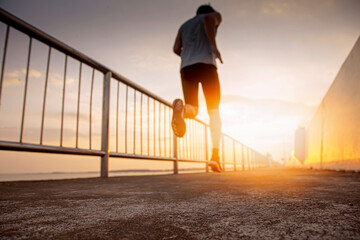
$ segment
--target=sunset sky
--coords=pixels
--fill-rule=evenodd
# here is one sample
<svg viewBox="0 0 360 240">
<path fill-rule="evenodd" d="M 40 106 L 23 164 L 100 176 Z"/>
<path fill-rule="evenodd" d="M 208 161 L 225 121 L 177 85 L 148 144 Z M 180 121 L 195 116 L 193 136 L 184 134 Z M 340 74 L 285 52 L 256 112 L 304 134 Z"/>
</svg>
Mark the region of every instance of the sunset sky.
<svg viewBox="0 0 360 240">
<path fill-rule="evenodd" d="M 264 154 L 270 153 L 276 161 L 291 154 L 294 132 L 298 126 L 306 127 L 360 33 L 360 1 L 355 0 L 283 1 L 243 1 L 233 0 L 219 1 L 211 0 L 211 5 L 222 14 L 223 21 L 218 30 L 217 43 L 225 64 L 218 64 L 222 95 L 220 108 L 224 132 Z M 198 6 L 209 1 L 185 0 L 181 1 L 167 0 L 107 0 L 103 1 L 89 0 L 56 1 L 52 0 L 0 0 L 0 6 L 11 13 L 94 59 L 170 102 L 175 98 L 182 97 L 182 93 L 179 72 L 180 59 L 172 52 L 173 43 L 178 29 L 183 22 L 194 16 Z M 204 99 L 200 93 L 200 119 L 208 121 Z"/>
</svg>

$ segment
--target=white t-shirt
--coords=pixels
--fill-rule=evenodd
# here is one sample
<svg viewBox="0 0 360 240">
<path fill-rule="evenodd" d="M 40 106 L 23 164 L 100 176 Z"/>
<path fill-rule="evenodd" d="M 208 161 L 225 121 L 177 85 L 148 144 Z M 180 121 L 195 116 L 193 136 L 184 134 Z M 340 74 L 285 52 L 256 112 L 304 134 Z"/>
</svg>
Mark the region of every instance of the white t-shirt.
<svg viewBox="0 0 360 240">
<path fill-rule="evenodd" d="M 204 18 L 206 14 L 199 14 L 184 23 L 180 28 L 181 37 L 182 41 L 181 64 L 181 69 L 187 66 L 192 65 L 198 63 L 212 64 L 216 67 L 215 55 L 213 53 L 211 49 L 211 45 L 205 30 L 204 23 Z"/>
</svg>

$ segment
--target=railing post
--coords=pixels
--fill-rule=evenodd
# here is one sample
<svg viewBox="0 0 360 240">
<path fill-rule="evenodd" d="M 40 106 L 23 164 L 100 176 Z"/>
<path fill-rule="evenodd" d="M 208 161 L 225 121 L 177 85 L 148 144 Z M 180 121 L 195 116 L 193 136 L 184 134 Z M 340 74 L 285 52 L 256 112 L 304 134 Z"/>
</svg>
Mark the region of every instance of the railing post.
<svg viewBox="0 0 360 240">
<path fill-rule="evenodd" d="M 178 161 L 177 146 L 177 138 L 173 132 L 173 156 L 175 159 L 173 162 L 173 172 L 174 174 L 178 174 Z"/>
<path fill-rule="evenodd" d="M 101 146 L 101 150 L 105 152 L 105 155 L 101 157 L 101 177 L 103 178 L 107 178 L 108 176 L 109 164 L 109 128 L 110 100 L 110 84 L 112 75 L 111 72 L 107 72 L 104 77 L 103 86 L 103 95 L 102 116 L 102 129 Z"/>
<path fill-rule="evenodd" d="M 4 78 L 3 80 L 4 76 L 5 66 L 7 50 L 9 35 L 10 28 L 8 24 L 7 27 L 5 36 L 5 40 L 3 54 L 1 69 L 0 82 L 0 106 L 1 104 L 2 93 L 2 89 Z"/>
<path fill-rule="evenodd" d="M 236 152 L 235 149 L 236 151 L 235 146 L 235 142 L 233 138 L 233 155 L 234 167 L 234 171 L 237 171 L 236 162 Z"/>
<path fill-rule="evenodd" d="M 205 131 L 205 155 L 206 165 L 205 167 L 206 173 L 209 173 L 208 163 L 209 159 L 208 154 L 208 132 L 206 124 L 204 127 Z"/>
</svg>

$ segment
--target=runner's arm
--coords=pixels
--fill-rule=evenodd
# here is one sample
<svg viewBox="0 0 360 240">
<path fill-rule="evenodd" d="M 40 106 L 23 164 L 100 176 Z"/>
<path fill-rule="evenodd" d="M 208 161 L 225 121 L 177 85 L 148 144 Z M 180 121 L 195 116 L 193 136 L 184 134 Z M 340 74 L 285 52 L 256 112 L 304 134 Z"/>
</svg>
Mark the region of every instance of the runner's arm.
<svg viewBox="0 0 360 240">
<path fill-rule="evenodd" d="M 173 48 L 174 53 L 179 56 L 181 55 L 182 47 L 182 42 L 180 30 L 179 30 L 177 34 Z"/>
<path fill-rule="evenodd" d="M 208 36 L 211 46 L 212 50 L 216 57 L 217 58 L 219 59 L 221 63 L 223 63 L 220 52 L 219 51 L 217 48 L 215 37 L 216 35 L 216 31 L 217 27 L 221 24 L 222 18 L 219 12 L 213 12 L 208 14 L 204 17 L 204 24 L 207 36 Z"/>
</svg>

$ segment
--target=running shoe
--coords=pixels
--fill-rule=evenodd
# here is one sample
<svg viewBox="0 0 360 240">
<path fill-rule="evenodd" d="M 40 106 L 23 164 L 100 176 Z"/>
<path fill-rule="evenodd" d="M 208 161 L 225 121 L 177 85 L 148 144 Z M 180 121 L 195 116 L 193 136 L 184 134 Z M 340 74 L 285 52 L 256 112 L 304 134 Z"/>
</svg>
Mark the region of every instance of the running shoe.
<svg viewBox="0 0 360 240">
<path fill-rule="evenodd" d="M 211 160 L 208 162 L 208 166 L 212 168 L 210 169 L 215 172 L 220 172 L 218 173 L 222 172 L 222 169 L 220 161 L 219 156 L 212 156 Z"/>
<path fill-rule="evenodd" d="M 173 102 L 172 108 L 173 108 L 172 127 L 173 131 L 176 136 L 180 138 L 183 137 L 186 131 L 186 126 L 184 116 L 184 110 L 185 108 L 182 100 L 180 99 L 175 99 Z"/>
</svg>

